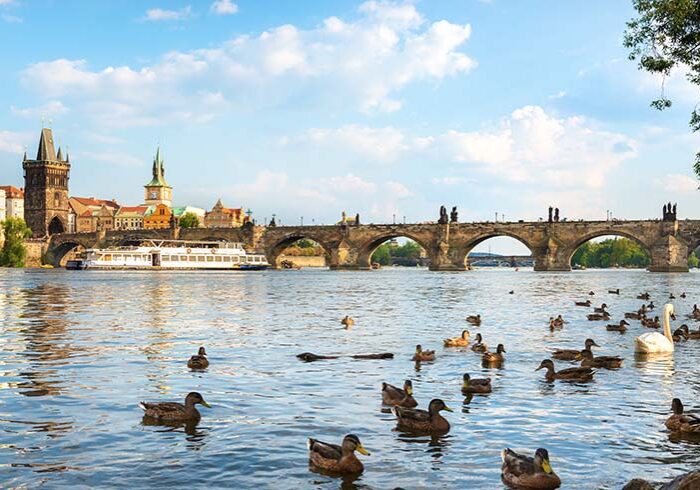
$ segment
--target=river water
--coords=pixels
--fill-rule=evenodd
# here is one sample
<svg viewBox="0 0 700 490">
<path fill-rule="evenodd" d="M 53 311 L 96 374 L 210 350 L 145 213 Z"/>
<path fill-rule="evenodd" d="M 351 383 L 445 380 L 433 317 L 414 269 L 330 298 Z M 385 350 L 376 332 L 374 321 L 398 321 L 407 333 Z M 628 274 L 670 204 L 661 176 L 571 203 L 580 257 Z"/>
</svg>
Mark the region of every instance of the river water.
<svg viewBox="0 0 700 490">
<path fill-rule="evenodd" d="M 587 322 L 588 309 L 574 306 L 574 299 L 585 300 L 592 289 L 594 303 L 607 302 L 615 320 L 642 304 L 634 296 L 647 289 L 659 306 L 672 293 L 688 292 L 687 300 L 675 300 L 678 326 L 700 296 L 698 273 L 668 275 L 634 271 L 585 271 L 561 273 L 485 269 L 459 273 L 435 273 L 422 269 L 387 269 L 369 272 L 337 272 L 310 270 L 254 273 L 76 272 L 57 270 L 0 270 L 0 487 L 84 487 L 373 488 L 500 488 L 500 449 L 507 447 L 530 452 L 545 446 L 565 489 L 619 488 L 634 476 L 659 481 L 700 466 L 700 442 L 673 438 L 663 427 L 673 397 L 680 397 L 689 409 L 700 409 L 700 340 L 679 345 L 671 358 L 644 360 L 633 357 L 633 338 L 645 330 L 635 322 L 625 335 L 605 331 L 605 322 Z M 416 398 L 424 408 L 431 398 L 441 398 L 455 411 L 446 415 L 453 429 L 443 437 L 417 436 L 397 431 L 393 415 L 381 411 L 381 381 L 399 385 L 412 378 Z M 602 346 L 598 355 L 621 355 L 626 361 L 619 371 L 599 371 L 591 384 L 547 383 L 535 369 L 553 347 L 579 348 L 590 335 Z M 338 479 L 308 471 L 307 437 L 338 443 L 347 432 L 358 435 L 372 456 L 361 456 L 366 470 L 358 479 Z M 200 408 L 203 418 L 197 427 L 144 426 L 138 401 L 182 400 L 188 391 L 199 391 L 214 408 Z M 478 313 L 485 319 L 481 327 L 467 327 L 473 334 L 481 332 L 487 344 L 505 343 L 507 359 L 502 369 L 483 369 L 476 353 L 442 348 L 441 338 L 460 335 L 466 315 Z M 319 354 L 393 351 L 394 360 L 330 360 L 304 364 L 294 356 L 304 350 Z M 462 373 L 493 377 L 494 393 L 465 400 L 460 391 Z M 212 365 L 204 372 L 188 371 L 185 361 L 205 344 Z M 409 360 L 416 344 L 437 349 L 438 360 L 418 367 Z M 549 332 L 547 318 L 561 313 L 569 322 L 562 331 Z M 344 331 L 338 321 L 347 313 L 357 320 L 353 329 Z M 620 297 L 605 293 L 609 288 L 621 288 Z M 558 369 L 572 365 L 557 361 Z"/>
</svg>

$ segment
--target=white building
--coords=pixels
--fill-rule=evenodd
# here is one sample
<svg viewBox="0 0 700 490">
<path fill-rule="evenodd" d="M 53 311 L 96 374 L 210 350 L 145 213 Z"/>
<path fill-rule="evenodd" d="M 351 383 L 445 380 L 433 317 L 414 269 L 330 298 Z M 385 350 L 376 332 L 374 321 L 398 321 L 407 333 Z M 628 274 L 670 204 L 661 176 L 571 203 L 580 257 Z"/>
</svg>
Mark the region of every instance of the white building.
<svg viewBox="0 0 700 490">
<path fill-rule="evenodd" d="M 3 218 L 8 217 L 15 217 L 24 218 L 24 190 L 13 186 L 0 186 L 0 190 L 2 190 L 4 195 L 4 199 L 2 199 L 5 214 Z"/>
<path fill-rule="evenodd" d="M 0 221 L 4 221 L 6 218 L 6 204 L 5 191 L 2 189 L 0 189 Z"/>
</svg>

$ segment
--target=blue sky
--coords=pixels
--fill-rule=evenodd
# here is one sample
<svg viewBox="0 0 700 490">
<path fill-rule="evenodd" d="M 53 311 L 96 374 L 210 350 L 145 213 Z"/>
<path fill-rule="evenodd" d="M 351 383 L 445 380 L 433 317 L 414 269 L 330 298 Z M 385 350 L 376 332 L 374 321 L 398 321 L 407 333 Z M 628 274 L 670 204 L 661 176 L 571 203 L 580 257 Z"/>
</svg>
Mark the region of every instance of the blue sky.
<svg viewBox="0 0 700 490">
<path fill-rule="evenodd" d="M 0 171 L 1 183 L 22 185 L 21 156 L 25 146 L 34 154 L 42 118 L 51 119 L 56 139 L 70 151 L 72 163 L 71 194 L 113 198 L 124 204 L 141 204 L 155 148 L 160 143 L 176 204 L 210 208 L 220 196 L 228 206 L 249 206 L 258 220 L 276 213 L 284 223 L 334 223 L 343 210 L 373 222 L 434 220 L 440 204 L 459 206 L 462 220 L 488 220 L 498 211 L 510 220 L 544 217 L 548 204 L 558 206 L 569 219 L 604 219 L 609 208 L 619 218 L 658 218 L 663 201 L 679 202 L 679 218 L 700 216 L 700 204 L 690 164 L 700 141 L 686 126 L 699 94 L 678 72 L 666 81 L 666 93 L 675 101 L 672 109 L 661 114 L 648 106 L 659 93 L 660 81 L 636 69 L 621 44 L 625 23 L 634 14 L 629 1 L 593 1 L 587 2 L 482 0 L 393 2 L 247 1 L 155 2 L 0 0 Z"/>
</svg>

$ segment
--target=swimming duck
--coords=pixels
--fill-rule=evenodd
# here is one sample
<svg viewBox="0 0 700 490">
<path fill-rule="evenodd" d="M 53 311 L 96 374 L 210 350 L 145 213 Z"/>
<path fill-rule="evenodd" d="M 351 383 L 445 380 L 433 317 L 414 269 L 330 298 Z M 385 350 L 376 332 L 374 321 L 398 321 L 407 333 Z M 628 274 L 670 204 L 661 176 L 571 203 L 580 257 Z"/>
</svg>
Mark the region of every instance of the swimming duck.
<svg viewBox="0 0 700 490">
<path fill-rule="evenodd" d="M 487 345 L 482 342 L 482 337 L 480 333 L 477 333 L 476 337 L 475 338 L 475 343 L 471 346 L 472 351 L 482 353 L 489 351 Z"/>
<path fill-rule="evenodd" d="M 591 301 L 589 300 L 585 300 L 587 301 L 579 302 L 575 302 L 575 305 L 578 306 L 590 307 L 591 305 Z"/>
<path fill-rule="evenodd" d="M 554 320 L 557 325 L 563 326 L 566 322 L 563 318 L 561 314 L 559 314 Z"/>
<path fill-rule="evenodd" d="M 674 398 L 672 401 L 672 407 L 673 415 L 670 416 L 665 423 L 665 426 L 670 430 L 674 432 L 695 433 L 700 434 L 700 418 L 694 415 L 684 414 L 684 406 L 679 398 Z"/>
<path fill-rule="evenodd" d="M 596 294 L 592 291 L 589 291 L 588 295 L 591 296 L 595 295 Z"/>
<path fill-rule="evenodd" d="M 594 356 L 591 350 L 585 349 L 581 351 L 582 360 L 580 365 L 583 367 L 588 367 L 612 369 L 616 369 L 622 366 L 623 359 L 617 356 Z"/>
<path fill-rule="evenodd" d="M 347 315 L 341 320 L 341 324 L 347 329 L 352 327 L 355 323 L 354 319 L 348 315 Z"/>
<path fill-rule="evenodd" d="M 695 340 L 700 339 L 700 328 L 697 330 L 691 331 L 688 329 L 688 325 L 684 324 L 680 326 L 683 328 L 687 335 L 687 339 L 691 339 Z"/>
<path fill-rule="evenodd" d="M 153 403 L 141 401 L 138 406 L 144 410 L 144 416 L 153 419 L 165 422 L 175 422 L 198 421 L 201 417 L 199 411 L 194 407 L 197 403 L 211 409 L 211 405 L 206 402 L 198 392 L 191 392 L 186 396 L 184 405 L 176 402 L 157 402 Z"/>
<path fill-rule="evenodd" d="M 205 355 L 207 355 L 204 347 L 202 346 L 198 349 L 198 354 L 190 357 L 187 364 L 188 368 L 193 369 L 204 369 L 209 366 L 209 362 Z"/>
<path fill-rule="evenodd" d="M 649 300 L 650 298 L 650 296 L 648 292 L 644 292 L 646 293 L 642 293 L 637 296 L 637 299 L 645 300 Z"/>
<path fill-rule="evenodd" d="M 611 294 L 619 295 L 620 293 L 620 289 L 618 288 L 613 290 L 608 290 L 608 293 Z"/>
<path fill-rule="evenodd" d="M 648 310 L 652 310 L 655 309 L 655 306 L 652 300 L 646 307 Z"/>
<path fill-rule="evenodd" d="M 692 309 L 691 315 L 688 316 L 691 318 L 700 319 L 700 310 L 696 304 L 693 305 L 693 311 Z"/>
<path fill-rule="evenodd" d="M 678 328 L 673 332 L 672 336 L 674 343 L 677 343 L 683 341 L 687 341 L 689 338 L 689 331 L 687 325 L 680 325 L 682 326 Z"/>
<path fill-rule="evenodd" d="M 614 324 L 610 324 L 606 326 L 606 330 L 611 331 L 616 331 L 621 333 L 625 333 L 629 324 L 626 320 L 622 319 L 618 325 Z"/>
<path fill-rule="evenodd" d="M 602 303 L 600 307 L 595 307 L 594 310 L 595 313 L 607 313 L 606 309 L 608 308 L 607 304 L 603 303 Z"/>
<path fill-rule="evenodd" d="M 514 290 L 510 290 L 508 294 L 513 295 L 514 295 Z M 516 270 L 517 272 L 517 269 Z"/>
<path fill-rule="evenodd" d="M 691 490 L 700 488 L 700 470 L 695 470 L 690 472 L 682 474 L 676 477 L 671 481 L 662 485 L 658 490 Z M 626 484 L 621 490 L 656 490 L 657 487 L 642 479 L 635 478 Z"/>
<path fill-rule="evenodd" d="M 426 362 L 435 360 L 435 350 L 422 350 L 422 346 L 420 344 L 416 346 L 415 354 L 412 359 L 414 361 L 424 361 Z"/>
<path fill-rule="evenodd" d="M 552 354 L 551 357 L 558 360 L 574 361 L 581 359 L 581 351 L 577 349 L 555 349 Z M 592 338 L 587 338 L 585 341 L 585 349 L 589 349 L 592 347 L 599 347 Z"/>
<path fill-rule="evenodd" d="M 491 378 L 472 379 L 468 373 L 463 374 L 463 383 L 461 391 L 464 395 L 473 394 L 484 394 L 491 393 L 492 389 L 491 384 Z"/>
<path fill-rule="evenodd" d="M 536 370 L 547 369 L 545 377 L 548 381 L 559 380 L 587 381 L 591 380 L 595 372 L 593 369 L 585 367 L 577 367 L 564 369 L 560 371 L 555 371 L 555 369 L 553 361 L 549 359 L 544 359 Z"/>
<path fill-rule="evenodd" d="M 466 318 L 466 321 L 471 324 L 476 326 L 480 326 L 481 324 L 481 318 L 480 314 L 476 314 L 478 315 L 471 315 Z"/>
<path fill-rule="evenodd" d="M 498 344 L 496 352 L 488 352 L 488 351 L 483 354 L 482 359 L 483 364 L 488 365 L 496 365 L 504 363 L 505 358 L 503 354 L 506 353 L 505 349 L 503 344 Z"/>
<path fill-rule="evenodd" d="M 672 293 L 670 293 L 669 296 L 669 300 L 676 299 L 675 295 Z"/>
<path fill-rule="evenodd" d="M 558 324 L 555 318 L 554 317 L 550 317 L 549 322 L 549 327 L 551 331 L 552 331 L 563 328 L 563 324 Z"/>
<path fill-rule="evenodd" d="M 463 330 L 460 337 L 451 338 L 443 339 L 443 343 L 445 347 L 464 347 L 468 346 L 469 342 L 469 334 L 470 334 L 468 330 Z"/>
<path fill-rule="evenodd" d="M 687 296 L 685 292 L 683 292 L 680 294 L 680 298 L 685 299 Z"/>
<path fill-rule="evenodd" d="M 413 392 L 412 383 L 409 379 L 404 382 L 403 390 L 387 383 L 382 383 L 382 398 L 385 405 L 395 406 L 397 405 L 410 408 L 416 407 L 417 403 L 412 394 Z"/>
<path fill-rule="evenodd" d="M 534 458 L 529 456 L 519 454 L 508 448 L 502 450 L 502 479 L 505 484 L 513 488 L 539 490 L 552 490 L 561 487 L 561 480 L 553 471 L 550 464 L 548 452 L 546 449 L 538 448 L 535 453 Z"/>
<path fill-rule="evenodd" d="M 586 318 L 590 321 L 605 321 L 610 320 L 610 316 L 608 312 L 604 312 L 602 313 L 598 313 L 588 314 Z"/>
<path fill-rule="evenodd" d="M 660 320 L 658 316 L 655 316 L 654 319 L 643 317 L 641 321 L 642 326 L 649 328 L 660 328 L 661 326 Z"/>
<path fill-rule="evenodd" d="M 399 407 L 397 406 L 392 408 L 392 412 L 397 418 L 397 423 L 399 427 L 418 431 L 435 432 L 448 432 L 450 428 L 450 423 L 438 413 L 443 410 L 452 412 L 453 410 L 446 406 L 444 402 L 440 399 L 433 399 L 429 404 L 428 411 L 419 409 Z"/>
<path fill-rule="evenodd" d="M 624 317 L 628 319 L 641 320 L 644 313 L 639 311 L 635 312 L 625 312 Z"/>
<path fill-rule="evenodd" d="M 344 437 L 341 446 L 333 444 L 322 442 L 312 438 L 308 439 L 309 458 L 312 466 L 318 468 L 331 472 L 341 474 L 360 474 L 364 469 L 362 462 L 355 455 L 355 451 L 359 452 L 364 455 L 370 456 L 370 452 L 365 449 L 357 436 L 353 434 L 349 434 Z"/>
</svg>

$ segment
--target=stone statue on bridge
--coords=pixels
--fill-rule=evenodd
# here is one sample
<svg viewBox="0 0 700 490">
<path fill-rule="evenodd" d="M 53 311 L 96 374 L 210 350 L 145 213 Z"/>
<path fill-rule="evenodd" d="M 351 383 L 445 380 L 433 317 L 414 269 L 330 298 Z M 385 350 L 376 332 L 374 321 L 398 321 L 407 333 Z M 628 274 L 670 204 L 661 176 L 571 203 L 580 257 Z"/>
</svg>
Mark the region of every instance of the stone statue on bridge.
<svg viewBox="0 0 700 490">
<path fill-rule="evenodd" d="M 357 213 L 355 219 L 355 226 L 360 226 L 360 217 L 359 213 Z"/>
<path fill-rule="evenodd" d="M 438 222 L 438 224 L 443 224 L 443 225 L 448 223 L 448 217 L 447 213 L 446 208 L 443 204 L 440 208 L 440 216 Z"/>
<path fill-rule="evenodd" d="M 669 203 L 663 206 L 663 221 L 677 221 L 677 204 L 673 204 Z"/>
<path fill-rule="evenodd" d="M 458 213 L 456 205 L 455 207 L 454 205 L 450 214 L 450 223 L 457 223 L 458 221 Z"/>
<path fill-rule="evenodd" d="M 268 226 L 271 227 L 275 227 L 277 226 L 275 218 L 275 216 L 273 216 Z"/>
<path fill-rule="evenodd" d="M 560 221 L 559 208 L 555 208 L 554 215 L 554 222 L 558 222 Z"/>
<path fill-rule="evenodd" d="M 551 223 L 553 222 L 553 208 L 551 205 L 548 210 L 548 222 Z"/>
</svg>

